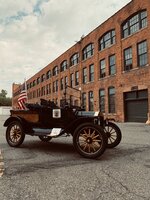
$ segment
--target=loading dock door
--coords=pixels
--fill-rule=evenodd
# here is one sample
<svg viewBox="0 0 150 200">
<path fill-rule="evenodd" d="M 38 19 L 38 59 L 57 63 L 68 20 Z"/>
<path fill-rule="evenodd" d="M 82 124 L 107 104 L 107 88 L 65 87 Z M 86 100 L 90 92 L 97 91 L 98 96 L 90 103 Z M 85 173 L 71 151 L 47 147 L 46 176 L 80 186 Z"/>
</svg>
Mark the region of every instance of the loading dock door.
<svg viewBox="0 0 150 200">
<path fill-rule="evenodd" d="M 145 122 L 147 121 L 148 105 L 148 91 L 146 90 L 143 90 L 139 91 L 135 91 L 129 92 L 124 94 L 125 108 L 125 121 L 128 122 Z"/>
</svg>

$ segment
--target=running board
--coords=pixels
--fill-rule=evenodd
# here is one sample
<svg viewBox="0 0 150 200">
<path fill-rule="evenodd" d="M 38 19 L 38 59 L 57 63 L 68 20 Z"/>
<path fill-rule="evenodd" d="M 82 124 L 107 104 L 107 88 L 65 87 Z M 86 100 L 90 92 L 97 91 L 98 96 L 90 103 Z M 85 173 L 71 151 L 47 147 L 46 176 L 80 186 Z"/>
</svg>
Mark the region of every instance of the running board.
<svg viewBox="0 0 150 200">
<path fill-rule="evenodd" d="M 64 129 L 58 128 L 48 129 L 34 128 L 33 129 L 33 135 L 38 136 L 46 136 L 55 137 L 60 135 L 60 134 L 63 130 Z"/>
</svg>

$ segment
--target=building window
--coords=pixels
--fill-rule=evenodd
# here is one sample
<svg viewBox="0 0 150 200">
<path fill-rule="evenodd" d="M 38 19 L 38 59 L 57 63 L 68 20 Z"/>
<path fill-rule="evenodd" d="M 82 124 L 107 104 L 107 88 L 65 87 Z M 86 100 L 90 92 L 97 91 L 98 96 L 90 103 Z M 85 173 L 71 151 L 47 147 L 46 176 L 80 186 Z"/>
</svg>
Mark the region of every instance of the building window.
<svg viewBox="0 0 150 200">
<path fill-rule="evenodd" d="M 46 93 L 47 95 L 51 93 L 51 84 L 47 84 L 46 87 Z"/>
<path fill-rule="evenodd" d="M 81 104 L 82 108 L 86 110 L 86 93 L 82 93 L 82 103 Z"/>
<path fill-rule="evenodd" d="M 58 75 L 59 72 L 58 67 L 59 66 L 55 66 L 53 69 L 53 76 Z"/>
<path fill-rule="evenodd" d="M 122 28 L 122 37 L 125 38 L 141 29 L 147 26 L 147 11 L 145 10 L 143 11 L 141 11 L 133 16 L 123 23 Z"/>
<path fill-rule="evenodd" d="M 108 32 L 103 35 L 99 40 L 99 49 L 100 51 L 114 44 L 115 44 L 115 30 L 112 30 Z"/>
<path fill-rule="evenodd" d="M 83 68 L 83 74 L 82 81 L 84 85 L 87 81 L 87 68 L 85 68 L 87 67 Z"/>
<path fill-rule="evenodd" d="M 63 81 L 64 81 L 62 77 L 60 80 L 60 90 L 63 90 L 63 84 L 64 86 Z"/>
<path fill-rule="evenodd" d="M 144 66 L 148 63 L 148 58 L 147 45 L 147 41 L 143 41 L 139 43 L 138 44 L 137 48 L 138 56 L 138 66 L 141 66 L 139 67 Z"/>
<path fill-rule="evenodd" d="M 109 75 L 114 75 L 116 72 L 116 60 L 115 55 L 111 55 L 109 58 Z"/>
<path fill-rule="evenodd" d="M 37 90 L 37 97 L 40 97 L 41 96 L 41 92 L 40 88 L 38 89 Z"/>
<path fill-rule="evenodd" d="M 50 79 L 51 75 L 51 71 L 49 70 L 46 74 L 46 79 Z"/>
<path fill-rule="evenodd" d="M 130 47 L 124 50 L 124 71 L 127 71 L 132 69 L 132 48 Z"/>
<path fill-rule="evenodd" d="M 32 88 L 33 84 L 34 83 L 30 82 L 30 88 Z"/>
<path fill-rule="evenodd" d="M 108 109 L 109 113 L 115 113 L 115 88 L 114 87 L 110 87 L 109 89 L 108 87 Z"/>
<path fill-rule="evenodd" d="M 64 81 L 65 86 L 69 85 L 68 84 L 68 77 L 66 75 Z"/>
<path fill-rule="evenodd" d="M 75 84 L 76 86 L 79 85 L 79 72 L 77 70 L 75 73 Z"/>
<path fill-rule="evenodd" d="M 41 82 L 43 82 L 45 79 L 45 74 L 42 74 L 41 78 Z"/>
<path fill-rule="evenodd" d="M 89 99 L 89 111 L 93 111 L 94 109 L 94 100 L 93 91 L 89 91 L 88 95 Z"/>
<path fill-rule="evenodd" d="M 36 81 L 34 79 L 33 84 L 33 88 L 36 84 Z"/>
<path fill-rule="evenodd" d="M 60 68 L 60 70 L 61 72 L 66 70 L 67 68 L 67 60 L 66 60 L 62 62 Z"/>
<path fill-rule="evenodd" d="M 95 44 L 91 43 L 85 47 L 82 52 L 82 56 L 83 60 L 84 60 L 90 57 L 94 54 L 94 45 Z"/>
<path fill-rule="evenodd" d="M 106 75 L 106 70 L 105 63 L 105 59 L 104 59 L 100 61 L 100 78 L 104 78 Z"/>
<path fill-rule="evenodd" d="M 36 98 L 36 91 L 33 91 L 33 98 Z"/>
<path fill-rule="evenodd" d="M 53 82 L 53 92 L 57 92 L 58 90 L 58 80 L 57 80 Z"/>
<path fill-rule="evenodd" d="M 91 64 L 89 67 L 89 81 L 92 82 L 94 81 L 94 64 Z"/>
<path fill-rule="evenodd" d="M 56 80 L 56 93 L 58 90 L 58 80 Z"/>
<path fill-rule="evenodd" d="M 72 73 L 70 76 L 70 86 L 73 87 L 74 78 L 74 74 Z"/>
<path fill-rule="evenodd" d="M 45 87 L 44 85 L 41 89 L 41 96 L 44 96 L 45 94 Z"/>
<path fill-rule="evenodd" d="M 104 89 L 100 89 L 99 92 L 99 104 L 100 112 L 106 113 L 105 112 L 105 90 Z"/>
<path fill-rule="evenodd" d="M 72 57 L 71 55 L 70 62 L 70 66 L 77 65 L 79 62 L 79 53 L 75 53 Z"/>
<path fill-rule="evenodd" d="M 27 91 L 30 87 L 30 84 L 27 84 Z M 14 97 L 18 95 L 19 94 L 14 93 L 16 94 L 13 95 Z M 20 93 L 20 92 L 19 91 L 19 93 Z"/>
<path fill-rule="evenodd" d="M 37 86 L 40 82 L 40 77 L 38 77 L 37 80 Z"/>
</svg>

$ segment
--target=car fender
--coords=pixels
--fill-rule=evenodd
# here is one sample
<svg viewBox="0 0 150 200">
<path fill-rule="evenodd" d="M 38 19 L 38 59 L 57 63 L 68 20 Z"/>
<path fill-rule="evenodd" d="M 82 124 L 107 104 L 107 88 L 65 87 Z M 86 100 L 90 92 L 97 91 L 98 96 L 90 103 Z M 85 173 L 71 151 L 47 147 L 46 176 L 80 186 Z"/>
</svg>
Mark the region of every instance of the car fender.
<svg viewBox="0 0 150 200">
<path fill-rule="evenodd" d="M 23 125 L 24 124 L 24 120 L 22 118 L 15 116 L 17 117 L 11 117 L 11 116 L 4 122 L 3 126 L 6 127 L 11 123 L 14 121 L 18 121 Z"/>
</svg>

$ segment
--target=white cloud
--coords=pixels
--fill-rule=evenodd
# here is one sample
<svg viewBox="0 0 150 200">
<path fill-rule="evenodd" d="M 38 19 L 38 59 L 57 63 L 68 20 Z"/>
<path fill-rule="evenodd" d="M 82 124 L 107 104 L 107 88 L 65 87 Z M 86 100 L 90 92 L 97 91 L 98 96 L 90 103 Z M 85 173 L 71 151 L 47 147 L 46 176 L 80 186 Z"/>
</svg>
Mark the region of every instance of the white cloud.
<svg viewBox="0 0 150 200">
<path fill-rule="evenodd" d="M 1 0 L 0 9 L 0 90 L 3 89 L 7 90 L 9 96 L 11 96 L 11 87 L 13 82 L 23 82 L 24 78 L 29 78 L 56 58 L 70 47 L 75 44 L 75 41 L 79 40 L 82 35 L 86 35 L 126 4 L 131 0 L 110 0 L 112 1 L 101 0 L 54 0 Z"/>
</svg>

